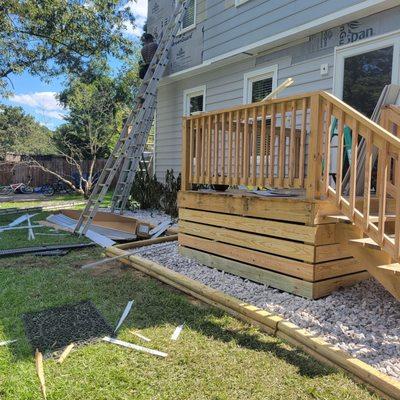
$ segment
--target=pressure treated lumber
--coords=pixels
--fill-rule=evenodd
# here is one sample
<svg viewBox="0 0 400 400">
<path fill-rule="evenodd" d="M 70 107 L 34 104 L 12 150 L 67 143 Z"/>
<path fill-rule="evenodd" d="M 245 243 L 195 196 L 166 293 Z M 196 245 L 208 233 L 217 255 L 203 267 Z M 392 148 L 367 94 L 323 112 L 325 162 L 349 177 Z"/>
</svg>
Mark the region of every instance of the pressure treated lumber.
<svg viewBox="0 0 400 400">
<path fill-rule="evenodd" d="M 347 372 L 379 394 L 383 394 L 389 398 L 400 399 L 400 382 L 384 374 L 367 364 L 335 348 L 320 338 L 312 335 L 300 328 L 269 312 L 250 305 L 214 289 L 210 288 L 183 275 L 170 270 L 156 263 L 137 256 L 130 256 L 128 260 L 124 259 L 120 261 L 135 268 L 207 303 L 217 307 L 246 322 L 251 323 L 259 327 L 267 333 L 274 334 L 301 348 L 312 356 L 317 357 L 319 361 L 325 362 L 330 366 L 334 366 Z M 107 253 L 114 255 L 123 254 L 124 250 L 113 247 L 107 249 Z"/>
</svg>

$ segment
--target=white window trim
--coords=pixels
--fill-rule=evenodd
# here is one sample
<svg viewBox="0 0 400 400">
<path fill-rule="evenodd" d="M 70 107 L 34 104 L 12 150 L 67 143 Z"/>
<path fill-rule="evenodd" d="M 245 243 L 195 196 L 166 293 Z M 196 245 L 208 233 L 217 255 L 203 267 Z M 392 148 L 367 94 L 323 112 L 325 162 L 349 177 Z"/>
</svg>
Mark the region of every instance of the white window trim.
<svg viewBox="0 0 400 400">
<path fill-rule="evenodd" d="M 250 0 L 235 0 L 235 7 L 237 7 L 249 1 Z"/>
<path fill-rule="evenodd" d="M 177 35 L 180 35 L 192 30 L 196 28 L 197 22 L 197 0 L 194 0 L 194 23 L 191 25 L 185 28 L 181 29 L 179 29 L 178 33 L 177 31 Z"/>
<path fill-rule="evenodd" d="M 400 84 L 400 30 L 397 30 L 390 33 L 373 37 L 353 43 L 335 47 L 334 56 L 334 69 L 333 94 L 342 99 L 343 95 L 344 73 L 344 67 L 345 59 L 349 57 L 391 46 L 393 46 L 392 84 Z"/>
<path fill-rule="evenodd" d="M 203 95 L 203 112 L 207 111 L 206 110 L 206 85 L 201 85 L 203 86 L 200 86 L 188 89 L 183 92 L 183 116 L 189 116 L 190 114 L 190 101 L 189 103 L 190 98 L 198 96 Z"/>
<path fill-rule="evenodd" d="M 243 104 L 250 104 L 252 96 L 252 83 L 256 82 L 260 80 L 268 78 L 272 78 L 272 87 L 273 91 L 277 86 L 278 74 L 278 65 L 276 64 L 270 66 L 249 72 L 244 74 L 243 99 Z"/>
</svg>

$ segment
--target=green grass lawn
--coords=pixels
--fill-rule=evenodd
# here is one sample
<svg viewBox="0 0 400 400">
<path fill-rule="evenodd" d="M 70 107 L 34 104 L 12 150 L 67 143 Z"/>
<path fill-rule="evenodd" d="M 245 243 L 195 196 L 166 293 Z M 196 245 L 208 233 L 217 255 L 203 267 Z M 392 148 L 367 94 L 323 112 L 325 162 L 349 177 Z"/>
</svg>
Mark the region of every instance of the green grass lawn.
<svg viewBox="0 0 400 400">
<path fill-rule="evenodd" d="M 18 339 L 17 343 L 7 347 L 0 347 L 0 400 L 33 400 L 41 398 L 32 349 L 25 335 L 21 316 L 25 313 L 37 311 L 83 300 L 91 300 L 111 325 L 115 325 L 128 300 L 135 300 L 133 310 L 118 335 L 120 339 L 166 352 L 170 355 L 165 359 L 104 343 L 99 343 L 75 348 L 63 365 L 57 365 L 53 359 L 46 360 L 44 366 L 48 390 L 48 399 L 100 400 L 139 399 L 197 399 L 264 399 L 377 399 L 342 373 L 325 367 L 306 354 L 235 319 L 218 310 L 207 306 L 131 269 L 123 268 L 117 263 L 92 271 L 83 271 L 78 267 L 101 257 L 102 249 L 91 248 L 72 252 L 62 257 L 41 257 L 31 256 L 0 258 L 0 340 Z M 84 242 L 85 238 L 74 236 L 38 236 L 35 241 L 27 242 L 27 230 L 0 232 L 0 249 L 34 246 L 48 244 Z M 169 339 L 175 327 L 185 322 L 185 329 L 176 343 Z M 153 340 L 149 343 L 143 342 L 131 333 L 133 328 Z M 0 216 L 0 225 L 5 225 L 15 219 L 17 215 Z M 49 213 L 43 212 L 33 218 L 33 223 L 45 218 Z M 34 232 L 53 233 L 50 228 L 40 228 Z"/>
<path fill-rule="evenodd" d="M 135 300 L 133 310 L 117 336 L 121 339 L 167 352 L 169 356 L 165 359 L 104 343 L 100 343 L 76 348 L 61 366 L 51 359 L 46 360 L 44 365 L 49 399 L 99 400 L 138 399 L 317 399 L 377 399 L 343 374 L 323 366 L 308 355 L 237 320 L 216 309 L 206 306 L 152 279 L 130 269 L 122 269 L 118 263 L 95 271 L 81 271 L 78 266 L 100 257 L 101 249 L 77 250 L 63 257 L 41 257 L 28 256 L 16 258 L 0 259 L 0 341 L 18 338 L 18 342 L 8 347 L 0 347 L 0 400 L 41 399 L 34 365 L 33 350 L 26 339 L 21 316 L 25 313 L 89 299 L 94 303 L 111 325 L 115 325 L 128 300 Z M 173 342 L 169 339 L 176 326 L 182 323 L 187 324 L 178 341 Z M 153 340 L 149 343 L 143 342 L 131 333 L 133 328 Z"/>
</svg>

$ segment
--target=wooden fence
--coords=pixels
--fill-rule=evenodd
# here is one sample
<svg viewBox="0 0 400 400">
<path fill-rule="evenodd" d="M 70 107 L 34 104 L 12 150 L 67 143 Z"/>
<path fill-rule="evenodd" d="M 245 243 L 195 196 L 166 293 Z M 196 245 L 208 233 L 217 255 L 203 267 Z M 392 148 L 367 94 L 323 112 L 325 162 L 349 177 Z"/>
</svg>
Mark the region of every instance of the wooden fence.
<svg viewBox="0 0 400 400">
<path fill-rule="evenodd" d="M 13 183 L 18 183 L 22 182 L 27 183 L 30 181 L 31 186 L 39 186 L 48 183 L 56 182 L 57 178 L 53 175 L 42 171 L 40 168 L 26 164 L 23 156 L 7 155 L 5 161 L 0 161 L 0 185 L 7 185 Z M 55 156 L 34 156 L 33 158 L 48 169 L 55 172 L 64 177 L 70 179 L 77 174 L 77 169 L 66 161 L 63 157 Z M 94 172 L 101 171 L 107 161 L 104 159 L 99 159 L 96 162 Z M 90 160 L 84 160 L 82 163 L 82 168 L 84 172 L 88 171 Z"/>
</svg>

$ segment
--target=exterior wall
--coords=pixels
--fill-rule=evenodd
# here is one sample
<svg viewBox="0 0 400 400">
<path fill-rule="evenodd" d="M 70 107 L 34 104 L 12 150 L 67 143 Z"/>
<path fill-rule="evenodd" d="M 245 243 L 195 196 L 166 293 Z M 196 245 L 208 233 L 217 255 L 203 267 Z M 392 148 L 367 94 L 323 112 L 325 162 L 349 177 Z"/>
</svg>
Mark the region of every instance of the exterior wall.
<svg viewBox="0 0 400 400">
<path fill-rule="evenodd" d="M 169 84 L 162 85 L 159 90 L 157 114 L 157 128 L 155 148 L 155 169 L 158 177 L 162 179 L 166 170 L 173 168 L 175 172 L 180 170 L 181 148 L 181 118 L 183 114 L 183 91 L 202 85 L 206 85 L 206 111 L 210 111 L 233 106 L 243 103 L 244 74 L 257 69 L 278 64 L 278 85 L 289 77 L 294 78 L 295 84 L 284 91 L 281 96 L 289 96 L 293 94 L 321 90 L 332 91 L 333 85 L 334 59 L 334 51 L 335 47 L 400 29 L 400 6 L 395 8 L 313 35 L 303 43 L 269 52 L 255 57 L 250 56 L 247 60 L 234 63 Z M 322 64 L 328 64 L 328 74 L 321 76 L 320 69 Z"/>
<path fill-rule="evenodd" d="M 302 25 L 345 8 L 362 3 L 360 0 L 277 0 L 250 0 L 239 6 L 235 6 L 235 0 L 207 0 L 207 13 L 208 17 L 205 25 L 204 40 L 204 60 L 209 59 L 231 51 L 285 31 Z"/>
</svg>

